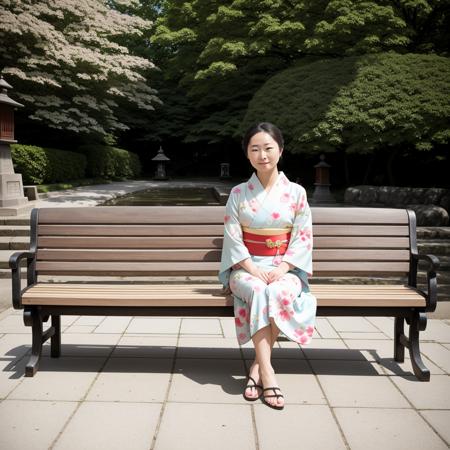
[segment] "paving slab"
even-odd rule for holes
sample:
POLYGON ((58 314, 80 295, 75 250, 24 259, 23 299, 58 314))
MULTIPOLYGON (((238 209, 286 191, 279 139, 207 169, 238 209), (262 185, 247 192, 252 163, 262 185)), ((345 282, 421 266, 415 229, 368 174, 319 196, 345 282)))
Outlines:
POLYGON ((129 324, 126 330, 126 334, 172 334, 178 334, 180 328, 181 318, 148 317, 134 317, 129 324))
POLYGON ((109 333, 107 334, 116 333, 124 333, 133 317, 124 316, 126 317, 119 317, 113 316, 111 317, 106 317, 95 329, 94 333, 109 333))
MULTIPOLYGON (((319 385, 317 377, 313 374, 309 364, 306 360, 300 360, 276 359, 273 364, 276 374, 276 378, 285 398, 285 405, 302 404, 307 404, 322 405, 327 403, 324 393, 319 385)), ((252 361, 247 361, 246 364, 249 369, 252 361)))
POLYGON ((429 382, 420 382, 414 377, 392 377, 392 381, 397 385, 400 390, 416 409, 450 409, 450 377, 446 375, 434 375, 429 382))
MULTIPOLYGON (((398 362, 394 360, 394 344, 392 340, 345 340, 345 343, 351 348, 358 349, 367 361, 378 362, 385 372, 390 375, 398 375, 402 376, 413 375, 413 371, 411 361, 409 357, 409 351, 405 348, 405 359, 403 363, 398 362)), ((431 374, 444 374, 445 372, 422 354, 422 358, 426 366, 430 371, 431 374)))
POLYGON ((177 358, 174 373, 169 394, 169 402, 211 403, 242 403, 242 393, 245 382, 245 367, 243 361, 239 360, 207 359, 197 359, 177 358))
POLYGON ((104 367, 92 386, 86 398, 89 401, 128 402, 163 402, 165 398, 168 387, 171 374, 171 369, 173 364, 171 359, 124 358, 111 358, 104 367))
POLYGON ((149 450, 158 421, 162 405, 145 403, 122 403, 91 402, 85 401, 77 410, 53 448, 59 450, 101 449, 116 450, 130 449, 135 450, 149 450))
POLYGON ((318 379, 322 387, 329 402, 332 407, 355 407, 410 408, 409 404, 388 377, 380 375, 371 374, 362 374, 358 375, 358 372, 370 371, 377 372, 376 364, 372 364, 368 363, 364 365, 351 362, 354 372, 348 375, 338 374, 335 366, 333 375, 321 375, 320 372, 327 369, 333 372, 333 364, 335 361, 328 363, 324 361, 314 361, 311 363, 315 372, 319 373, 318 379))
POLYGON ((304 448, 310 450, 342 450, 347 448, 345 444, 344 440, 329 408, 325 406, 315 405, 287 405, 283 411, 276 411, 268 408, 264 405, 255 405, 255 416, 259 445, 259 450, 290 449, 299 449, 304 448))
POLYGON ((327 318, 321 317, 317 317, 315 325, 315 330, 317 334, 318 332, 319 337, 329 339, 335 338, 339 338, 339 335, 330 323, 327 318))
POLYGON ((397 450, 443 450, 448 448, 445 442, 440 438, 417 412, 411 409, 360 408, 335 408, 334 412, 349 444, 351 450, 378 450, 382 449, 397 450))
POLYGON ((5 400, 0 403, 0 422, 1 426, 0 439, 0 448, 7 450, 46 450, 50 448, 52 443, 57 437, 66 422, 77 406, 77 402, 62 402, 15 400, 5 400))
POLYGON ((363 317, 329 317, 328 320, 334 329, 338 332, 343 332, 347 331, 356 332, 374 332, 378 331, 376 327, 371 323, 363 317))
POLYGON ((182 335, 185 334, 204 335, 202 334, 211 335, 223 335, 219 320, 215 318, 191 319, 193 318, 183 318, 182 320, 180 332, 182 335))
POLYGON ((425 419, 431 426, 450 447, 450 426, 449 428, 450 420, 450 410, 424 410, 420 411, 420 415, 425 418, 425 419))
MULTIPOLYGON (((13 359, 0 361, 0 399, 4 399, 22 382, 22 378, 25 370, 26 361, 22 358, 17 360, 13 359)), ((1 428, 1 421, 0 426, 1 428)))
POLYGON ((98 358, 94 357, 86 358, 69 357, 61 358, 53 358, 43 357, 41 360, 39 370, 34 377, 24 377, 21 383, 9 394, 8 399, 70 401, 81 401, 85 396, 105 361, 105 358, 98 358))
MULTIPOLYGON (((94 356, 103 357, 110 355, 122 335, 118 334, 70 333, 62 333, 61 340, 61 354, 60 359, 63 359, 67 356, 90 357, 94 356)), ((43 355, 50 356, 50 341, 47 341, 43 347, 43 355)))
POLYGON ((220 318, 221 328, 222 328, 223 336, 226 338, 232 338, 236 339, 236 331, 234 318, 220 318))
POLYGON ((236 338, 209 337, 192 337, 188 335, 181 335, 178 344, 177 358, 210 358, 241 359, 241 352, 236 338))
POLYGON ((145 358, 173 358, 175 354, 177 342, 177 336, 133 336, 125 335, 122 336, 111 354, 111 358, 119 357, 128 358, 144 357, 145 358))
POLYGON ((421 352, 426 356, 438 366, 446 372, 450 374, 450 350, 443 345, 439 343, 429 343, 425 342, 420 344, 421 352))
POLYGON ((155 450, 198 450, 203 449, 226 450, 234 449, 243 450, 256 450, 256 442, 252 419, 251 406, 245 405, 182 403, 169 403, 164 411, 160 428, 156 440, 155 450))

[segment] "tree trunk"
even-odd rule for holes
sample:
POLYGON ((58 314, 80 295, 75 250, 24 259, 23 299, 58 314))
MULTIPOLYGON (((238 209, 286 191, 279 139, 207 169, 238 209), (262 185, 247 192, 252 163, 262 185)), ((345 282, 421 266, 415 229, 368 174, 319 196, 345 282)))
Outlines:
POLYGON ((397 147, 390 152, 390 153, 387 159, 386 165, 386 169, 388 177, 388 182, 390 186, 395 186, 395 179, 393 171, 393 163, 398 151, 397 147))
POLYGON ((376 154, 372 153, 369 158, 367 166, 365 172, 362 184, 365 185, 369 184, 369 176, 373 166, 374 165, 375 155, 376 154))
POLYGON ((348 162, 348 156, 346 151, 344 149, 343 153, 343 157, 344 171, 345 182, 346 186, 350 186, 350 176, 348 162))

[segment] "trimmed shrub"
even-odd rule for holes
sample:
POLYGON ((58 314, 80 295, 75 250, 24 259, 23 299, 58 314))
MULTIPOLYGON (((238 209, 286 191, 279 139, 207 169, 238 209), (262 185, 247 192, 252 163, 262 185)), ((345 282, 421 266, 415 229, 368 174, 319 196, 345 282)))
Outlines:
POLYGON ((56 149, 52 149, 35 146, 16 144, 11 144, 11 150, 14 167, 16 172, 22 174, 24 184, 37 184, 52 183, 70 180, 80 179, 85 177, 86 167, 87 161, 85 156, 81 154, 73 152, 56 149))
POLYGON ((85 145, 77 149, 86 156, 88 165, 87 168, 87 176, 98 177, 109 179, 118 179, 138 177, 141 173, 141 166, 139 158, 136 154, 123 149, 110 146, 100 145, 85 145))

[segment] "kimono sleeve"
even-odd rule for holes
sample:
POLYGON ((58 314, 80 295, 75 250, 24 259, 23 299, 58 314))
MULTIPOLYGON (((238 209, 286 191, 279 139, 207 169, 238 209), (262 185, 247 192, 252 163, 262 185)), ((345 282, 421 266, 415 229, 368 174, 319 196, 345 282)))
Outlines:
POLYGON ((250 258, 250 254, 247 248, 243 242, 242 228, 239 219, 239 195, 232 194, 227 201, 224 222, 224 239, 222 251, 219 278, 223 285, 226 287, 228 286, 229 274, 231 267, 243 260, 250 258))
POLYGON ((306 192, 302 187, 299 193, 299 195, 296 214, 291 233, 291 238, 287 249, 282 260, 291 264, 307 273, 310 277, 312 274, 312 251, 313 245, 312 220, 311 211, 307 201, 306 192))

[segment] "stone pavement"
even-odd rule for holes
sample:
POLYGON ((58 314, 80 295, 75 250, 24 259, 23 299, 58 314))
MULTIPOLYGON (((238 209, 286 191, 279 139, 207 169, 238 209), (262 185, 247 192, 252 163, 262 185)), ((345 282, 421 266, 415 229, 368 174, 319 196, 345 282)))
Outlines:
MULTIPOLYGON (((254 354, 250 345, 239 347, 235 335, 233 318, 213 318, 66 316, 62 318, 62 356, 57 359, 50 358, 47 343, 39 371, 34 378, 24 378, 24 367, 30 354, 31 332, 23 325, 22 312, 6 306, 0 314, 0 450, 77 449, 209 450, 340 449, 363 450, 418 449, 447 449, 450 441, 450 319, 431 319, 421 338, 422 355, 432 374, 429 383, 415 381, 408 357, 402 365, 393 361, 393 318, 318 317, 315 338, 311 345, 303 349, 291 342, 279 340, 274 351, 274 365, 287 402, 284 411, 273 411, 259 401, 248 403, 242 397, 246 371, 254 354)), ((118 194, 148 187, 149 182, 136 181, 111 185, 79 188, 66 192, 55 193, 40 201, 38 206, 94 205, 118 194)), ((2 296, 7 301, 10 280, 4 280, 2 296)))
POLYGON ((50 358, 47 343, 40 369, 32 379, 23 376, 30 349, 30 330, 23 325, 21 312, 9 308, 0 314, 0 348, 2 369, 0 373, 0 448, 7 450, 44 449, 125 449, 188 450, 299 449, 446 449, 450 443, 450 320, 430 320, 421 340, 423 357, 432 374, 430 382, 418 382, 413 376, 409 359, 400 365, 393 361, 393 320, 389 318, 318 318, 315 338, 310 346, 303 349, 291 342, 279 340, 274 351, 274 365, 286 399, 284 411, 273 411, 260 402, 247 403, 241 395, 253 351, 250 346, 239 347, 236 341, 233 318, 93 317, 63 316, 62 355, 59 359, 50 358))

